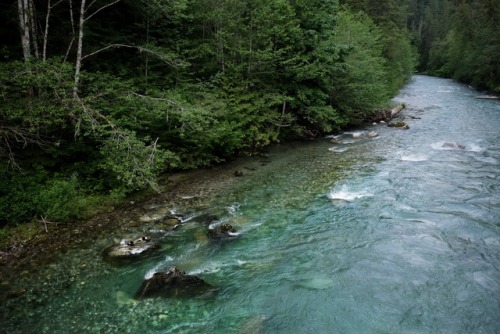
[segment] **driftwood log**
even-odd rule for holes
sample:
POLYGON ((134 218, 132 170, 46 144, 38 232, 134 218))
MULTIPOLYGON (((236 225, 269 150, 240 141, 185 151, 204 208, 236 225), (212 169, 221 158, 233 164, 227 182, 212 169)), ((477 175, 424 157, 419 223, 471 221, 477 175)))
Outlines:
POLYGON ((377 112, 374 117, 369 120, 372 122, 379 122, 383 121, 385 122, 389 121, 396 116, 405 108, 405 104, 399 104, 399 105, 391 109, 383 109, 377 112))

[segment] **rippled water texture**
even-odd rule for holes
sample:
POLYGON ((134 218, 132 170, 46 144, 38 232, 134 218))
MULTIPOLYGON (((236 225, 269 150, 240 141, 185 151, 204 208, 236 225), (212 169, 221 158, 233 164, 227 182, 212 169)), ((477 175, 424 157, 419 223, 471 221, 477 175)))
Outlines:
POLYGON ((404 114, 411 129, 404 130, 378 125, 313 142, 273 148, 268 157, 250 161, 236 186, 203 200, 205 209, 184 207, 151 208, 150 212, 168 209, 189 212, 191 218, 172 232, 162 233, 148 226, 150 234, 161 241, 163 250, 157 255, 137 263, 118 266, 101 261, 100 253, 117 235, 66 254, 36 279, 25 278, 28 292, 20 298, 2 302, 0 332, 13 333, 412 333, 500 333, 500 102, 474 99, 478 93, 453 81, 416 75, 396 99, 408 104, 404 114), (206 298, 150 299, 135 302, 131 298, 145 277, 174 265, 220 288, 215 296, 206 298), (205 236, 208 213, 216 215, 220 221, 230 223, 242 234, 238 239, 221 244, 210 242, 205 236), (378 131, 379 137, 368 138, 368 131, 378 131))

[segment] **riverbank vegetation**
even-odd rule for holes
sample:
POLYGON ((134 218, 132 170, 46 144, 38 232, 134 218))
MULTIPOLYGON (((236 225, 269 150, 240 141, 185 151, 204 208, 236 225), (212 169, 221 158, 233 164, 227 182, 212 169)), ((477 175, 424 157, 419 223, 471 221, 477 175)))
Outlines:
MULTIPOLYGON (((482 58, 484 73, 476 73, 476 65, 465 71, 456 56, 460 41, 473 43, 463 35, 469 30, 455 27, 463 10, 480 14, 485 7, 477 8, 465 1, 454 3, 417 0, 350 1, 322 0, 176 0, 172 1, 108 0, 19 0, 0 3, 0 98, 0 226, 15 225, 34 220, 65 222, 91 215, 97 207, 118 202, 131 193, 145 188, 158 190, 157 176, 176 170, 198 168, 223 162, 240 154, 257 152, 270 144, 284 140, 315 137, 365 122, 373 117, 411 76, 416 64, 416 49, 420 51, 420 68, 474 82, 477 75, 489 87, 498 83, 498 73, 490 70, 500 58, 490 58, 499 48, 487 51, 482 58), (450 16, 439 21, 433 6, 450 16)), ((486 36, 498 16, 492 16, 490 21, 482 21, 471 33, 486 36)), ((478 52, 475 44, 466 49, 478 52)))

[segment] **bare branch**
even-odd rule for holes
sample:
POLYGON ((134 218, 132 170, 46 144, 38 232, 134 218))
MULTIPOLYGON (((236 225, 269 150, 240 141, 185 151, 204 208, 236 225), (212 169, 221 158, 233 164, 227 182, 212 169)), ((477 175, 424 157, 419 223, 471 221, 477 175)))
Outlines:
POLYGON ((87 7, 85 10, 86 13, 88 10, 90 10, 90 9, 97 1, 98 0, 93 0, 87 7))
MULTIPOLYGON (((95 11, 95 12, 91 14, 85 18, 85 21, 87 21, 95 15, 104 9, 113 5, 119 2, 121 0, 115 0, 113 2, 103 6, 95 11)), ((94 0, 87 8, 87 11, 95 2, 94 0)))
POLYGON ((24 148, 31 144, 36 145, 43 148, 51 143, 49 141, 41 137, 38 133, 34 133, 28 129, 19 126, 9 125, 0 125, 0 159, 5 159, 10 167, 14 170, 21 170, 20 166, 16 162, 14 150, 17 147, 24 148))
POLYGON ((75 39, 74 36, 71 40, 65 55, 63 62, 66 62, 67 59, 71 50, 73 43, 75 39))
POLYGON ((123 44, 112 44, 105 47, 86 55, 81 58, 83 60, 87 58, 112 48, 130 48, 138 50, 141 52, 145 52, 153 55, 165 62, 174 67, 180 66, 183 64, 180 62, 173 62, 165 56, 165 55, 151 49, 143 47, 123 44))
MULTIPOLYGON (((96 119, 98 118, 102 119, 107 124, 114 130, 117 131, 117 126, 109 120, 106 116, 99 112, 88 107, 81 98, 77 94, 75 98, 80 105, 83 113, 87 118, 92 128, 92 129, 96 129, 99 125, 99 121, 96 119)), ((81 123, 81 118, 77 120, 75 128, 75 138, 79 135, 81 123)))
POLYGON ((45 216, 40 216, 43 223, 44 223, 45 231, 47 234, 48 232, 48 224, 56 224, 57 227, 58 223, 56 222, 52 222, 48 221, 46 216, 44 217, 45 216))

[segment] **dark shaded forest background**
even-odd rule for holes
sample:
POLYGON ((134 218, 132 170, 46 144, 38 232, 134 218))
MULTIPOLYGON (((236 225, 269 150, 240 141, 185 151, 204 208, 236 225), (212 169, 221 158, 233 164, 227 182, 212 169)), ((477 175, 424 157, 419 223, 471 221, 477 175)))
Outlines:
POLYGON ((117 203, 130 193, 149 187, 156 190, 158 176, 172 171, 213 165, 242 154, 256 153, 272 143, 286 140, 316 137, 367 122, 381 108, 385 107, 415 71, 452 78, 500 94, 500 7, 495 0, 114 0, 0 0, 0 226, 13 225, 41 218, 62 222, 84 217, 92 213, 103 203, 117 203))

